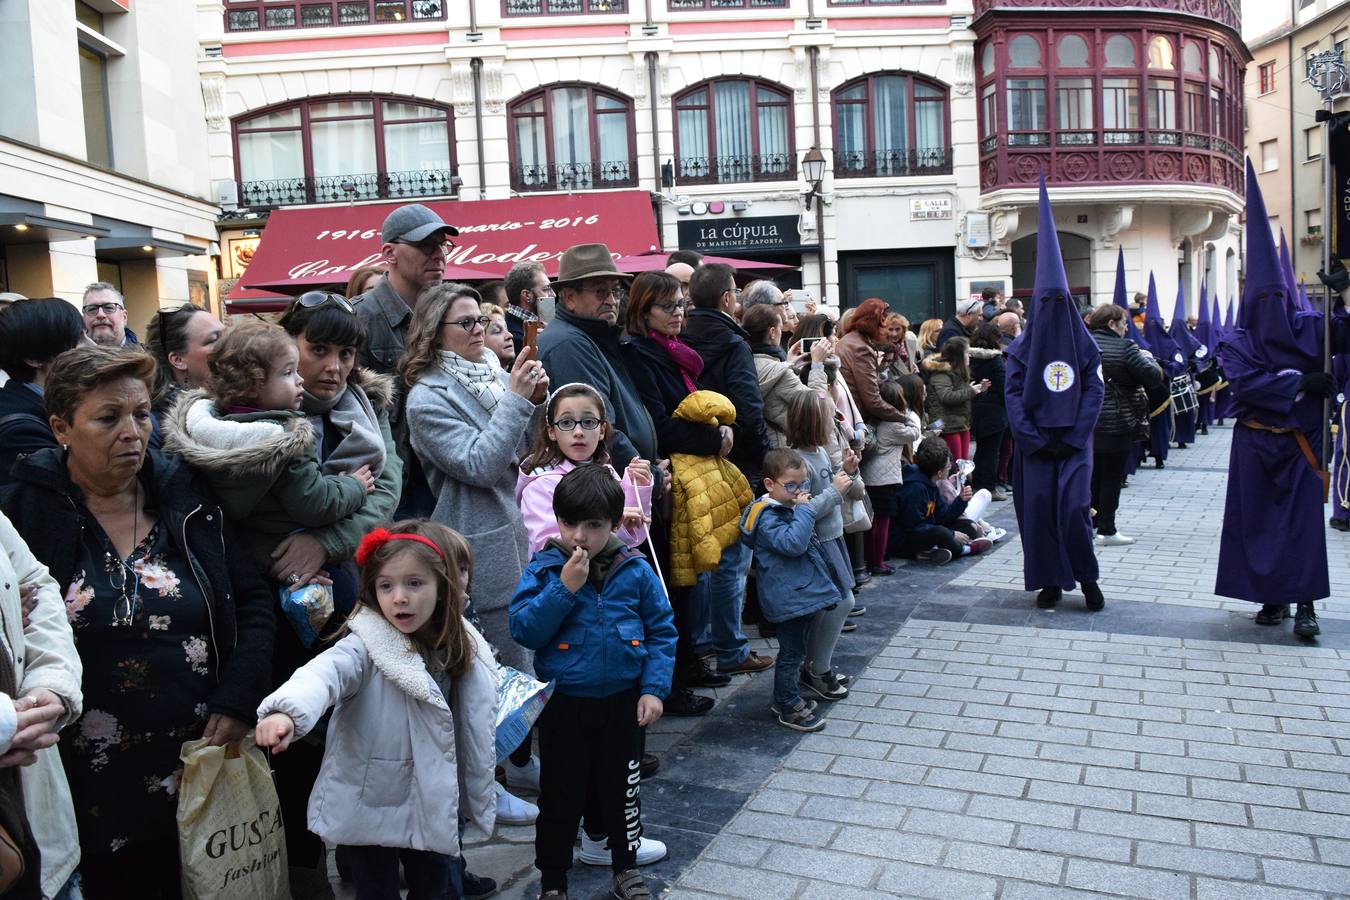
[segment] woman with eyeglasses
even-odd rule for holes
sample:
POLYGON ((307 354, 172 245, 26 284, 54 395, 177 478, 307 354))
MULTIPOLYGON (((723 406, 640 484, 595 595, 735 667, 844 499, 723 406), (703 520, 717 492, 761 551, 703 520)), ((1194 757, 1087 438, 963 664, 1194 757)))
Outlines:
POLYGON ((202 387, 208 379, 207 359, 213 347, 225 330, 225 325, 208 311, 191 303, 186 303, 178 307, 159 310, 151 317, 142 345, 155 359, 157 365, 151 404, 157 417, 163 417, 183 391, 202 387))
POLYGON ((60 447, 31 454, 14 465, 12 482, 0 492, 0 508, 51 574, 63 596, 83 670, 83 712, 60 743, 78 824, 84 897, 124 898, 133 882, 135 897, 178 897, 181 891, 176 814, 181 745, 204 737, 218 746, 242 738, 252 726, 258 704, 269 691, 274 626, 271 593, 208 490, 180 459, 148 451, 154 359, 142 351, 89 346, 67 351, 50 363, 43 399, 60 447))

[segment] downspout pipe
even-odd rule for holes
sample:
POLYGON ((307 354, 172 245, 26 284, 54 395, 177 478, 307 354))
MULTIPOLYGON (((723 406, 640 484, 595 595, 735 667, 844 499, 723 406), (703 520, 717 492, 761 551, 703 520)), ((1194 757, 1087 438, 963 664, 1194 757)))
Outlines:
MULTIPOLYGON (((647 68, 651 134, 652 144, 651 154, 656 194, 663 194, 661 156, 659 139, 658 90, 658 53, 649 50, 644 55, 647 68)), ((663 235, 663 202, 657 202, 655 208, 658 236, 663 235)), ((647 22, 651 24, 651 0, 647 0, 647 22)))
MULTIPOLYGON (((486 199, 486 176, 485 143, 483 131, 482 58, 474 57, 470 61, 473 91, 479 191, 479 199, 486 199)), ((475 5, 470 3, 471 8, 475 5)))

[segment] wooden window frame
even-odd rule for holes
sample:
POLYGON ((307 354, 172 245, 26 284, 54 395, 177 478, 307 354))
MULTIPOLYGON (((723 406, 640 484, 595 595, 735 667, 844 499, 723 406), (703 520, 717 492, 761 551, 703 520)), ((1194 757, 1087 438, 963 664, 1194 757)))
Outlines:
POLYGON ((507 104, 507 126, 512 189, 518 192, 544 192, 569 190, 557 184, 553 145, 554 125, 549 106, 549 95, 554 89, 581 88, 587 90, 587 119, 592 166, 604 163, 600 153, 599 131, 596 127, 599 116, 624 115, 627 130, 629 175, 628 179, 606 181, 592 177, 589 190, 615 189, 636 186, 638 182, 634 101, 623 94, 586 82, 555 82, 535 89, 515 98, 507 104), (545 135, 546 167, 553 175, 544 184, 527 184, 522 176, 516 124, 517 119, 541 117, 544 121, 545 135), (595 98, 598 94, 624 104, 624 110, 597 111, 595 98), (522 113, 517 109, 537 99, 543 99, 543 111, 539 113, 522 113))

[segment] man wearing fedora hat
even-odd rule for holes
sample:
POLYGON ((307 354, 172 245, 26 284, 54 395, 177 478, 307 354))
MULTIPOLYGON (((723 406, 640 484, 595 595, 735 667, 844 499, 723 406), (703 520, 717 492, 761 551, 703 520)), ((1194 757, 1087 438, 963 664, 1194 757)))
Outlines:
POLYGON ((442 281, 449 238, 458 234, 458 229, 446 223, 433 211, 421 204, 408 204, 394 209, 384 221, 381 231, 381 252, 388 270, 370 290, 352 299, 357 313, 367 328, 367 338, 357 357, 360 365, 385 374, 392 374, 404 352, 405 339, 417 299, 423 290, 442 281))
POLYGON ((553 384, 580 382, 593 386, 605 398, 616 433, 610 450, 612 463, 620 472, 632 458, 639 456, 656 463, 657 445, 654 427, 620 355, 619 304, 630 276, 619 272, 607 245, 598 243, 571 246, 561 255, 556 283, 557 303, 554 322, 538 335, 538 357, 553 384))

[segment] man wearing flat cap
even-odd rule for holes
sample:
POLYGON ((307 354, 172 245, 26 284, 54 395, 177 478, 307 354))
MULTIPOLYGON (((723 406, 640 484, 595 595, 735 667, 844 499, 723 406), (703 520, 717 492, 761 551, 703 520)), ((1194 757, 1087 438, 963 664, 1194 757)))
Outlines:
POLYGON ((433 211, 421 204, 410 204, 396 208, 384 221, 381 231, 381 251, 388 270, 372 289, 353 299, 357 313, 367 327, 367 340, 358 355, 359 365, 381 373, 392 374, 404 352, 405 339, 417 298, 424 289, 442 282, 450 236, 458 235, 458 229, 446 223, 433 211))
POLYGON ((597 243, 572 246, 561 255, 556 284, 557 306, 554 320, 538 337, 538 356, 554 385, 579 382, 593 386, 605 399, 616 431, 610 450, 613 466, 621 472, 635 455, 656 463, 657 445, 654 427, 623 361, 619 349, 621 330, 617 325, 620 302, 631 276, 618 272, 607 245, 597 243))

